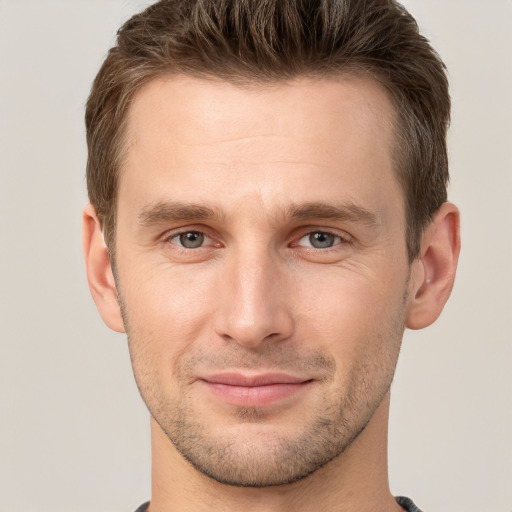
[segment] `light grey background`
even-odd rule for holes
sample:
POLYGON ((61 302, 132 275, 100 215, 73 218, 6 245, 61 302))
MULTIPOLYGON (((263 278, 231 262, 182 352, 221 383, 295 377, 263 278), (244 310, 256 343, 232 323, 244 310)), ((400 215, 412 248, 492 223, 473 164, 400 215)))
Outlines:
MULTIPOLYGON (((148 3, 135 0, 0 0, 0 511, 39 512, 132 511, 150 495, 150 471, 148 415, 134 385, 124 336, 111 333, 102 323, 87 290, 81 253, 80 212, 86 200, 84 176, 86 153, 82 112, 91 82, 121 22, 148 3)), ((508 0, 409 0, 405 2, 448 65, 453 97, 453 121, 449 139, 451 155, 451 197, 462 209, 463 249, 455 291, 440 321, 422 332, 407 332, 393 391, 390 437, 390 476, 393 493, 410 495, 427 512, 512 512, 512 157, 512 2, 508 0)))

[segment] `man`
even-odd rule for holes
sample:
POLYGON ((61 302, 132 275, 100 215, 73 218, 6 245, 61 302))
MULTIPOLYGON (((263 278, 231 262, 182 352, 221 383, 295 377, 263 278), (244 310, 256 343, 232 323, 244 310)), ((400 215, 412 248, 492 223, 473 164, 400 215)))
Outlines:
POLYGON ((90 203, 84 210, 84 249, 90 288, 102 318, 111 329, 127 333, 135 380, 152 416, 152 498, 140 511, 367 511, 418 510, 409 498, 393 498, 388 486, 386 453, 389 391, 405 327, 420 329, 436 321, 452 289, 459 250, 459 213, 446 197, 448 174, 445 136, 449 118, 448 86, 442 62, 419 32, 412 17, 393 0, 160 1, 126 23, 94 82, 86 113, 89 154, 87 174, 90 203))

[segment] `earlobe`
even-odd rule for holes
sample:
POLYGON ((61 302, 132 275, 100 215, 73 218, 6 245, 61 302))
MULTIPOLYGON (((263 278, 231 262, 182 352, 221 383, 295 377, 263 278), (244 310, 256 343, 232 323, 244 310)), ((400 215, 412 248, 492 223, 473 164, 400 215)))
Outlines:
POLYGON ((83 248, 88 282, 90 291, 102 318, 108 327, 118 332, 125 332, 121 311, 117 298, 117 292, 108 250, 103 237, 101 226, 93 206, 89 203, 84 209, 82 217, 82 234, 83 248))
POLYGON ((460 249, 460 229, 459 212, 456 206, 450 203, 444 203, 437 212, 433 220, 427 228, 422 238, 422 247, 420 255, 412 264, 411 279, 409 294, 409 303, 406 321, 406 326, 411 329, 421 329, 433 323, 441 313, 453 287, 460 249))

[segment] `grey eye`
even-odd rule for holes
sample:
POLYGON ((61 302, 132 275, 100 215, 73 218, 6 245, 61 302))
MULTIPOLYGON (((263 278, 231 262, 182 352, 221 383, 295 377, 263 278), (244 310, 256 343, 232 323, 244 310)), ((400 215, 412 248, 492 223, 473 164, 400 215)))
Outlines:
POLYGON ((191 248, 189 249, 197 248, 203 245, 205 237, 204 233, 199 232, 195 231, 192 231, 179 234, 179 241, 182 246, 186 248, 191 248))
POLYGON ((307 236, 310 247, 311 246, 319 249, 332 247, 336 242, 340 238, 330 233, 322 232, 313 232, 307 236))

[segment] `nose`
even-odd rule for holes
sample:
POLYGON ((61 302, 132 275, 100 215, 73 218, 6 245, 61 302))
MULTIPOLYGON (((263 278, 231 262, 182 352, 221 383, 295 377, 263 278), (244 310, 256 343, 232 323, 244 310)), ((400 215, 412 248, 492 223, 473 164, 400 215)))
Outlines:
POLYGON ((219 288, 216 322, 216 333, 226 340, 235 342, 247 348, 256 348, 264 342, 278 342, 289 338, 293 331, 293 320, 291 308, 284 269, 280 266, 278 261, 269 254, 255 254, 234 256, 225 261, 219 288))

